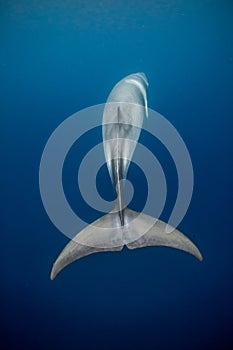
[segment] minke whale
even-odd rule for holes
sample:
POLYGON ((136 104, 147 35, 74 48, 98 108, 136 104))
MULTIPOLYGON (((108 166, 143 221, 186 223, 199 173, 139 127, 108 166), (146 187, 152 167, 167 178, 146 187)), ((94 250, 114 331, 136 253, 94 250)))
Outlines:
POLYGON ((65 247, 57 258, 53 265, 50 277, 53 280, 62 269, 73 262, 81 258, 93 253, 109 251, 121 251, 125 245, 130 249, 152 246, 164 246, 179 249, 191 254, 201 261, 203 257, 196 245, 187 237, 178 230, 164 222, 151 216, 131 210, 125 205, 124 198, 124 182, 140 133, 144 118, 148 117, 147 101, 147 97, 146 93, 148 85, 147 79, 144 73, 136 73, 128 76, 117 83, 112 90, 106 102, 103 114, 102 127, 103 142, 106 161, 108 169, 116 196, 115 205, 112 211, 86 227, 75 236, 65 247), (168 228, 170 233, 166 232, 168 228))

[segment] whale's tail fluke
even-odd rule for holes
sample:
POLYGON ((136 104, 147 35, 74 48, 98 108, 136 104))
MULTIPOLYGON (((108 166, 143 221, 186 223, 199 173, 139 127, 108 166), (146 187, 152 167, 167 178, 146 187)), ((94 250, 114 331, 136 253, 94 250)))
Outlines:
POLYGON ((121 226, 119 222, 119 216, 118 212, 112 211, 94 222, 86 227, 81 231, 67 244, 58 257, 53 265, 50 277, 53 280, 60 271, 68 265, 77 260, 88 255, 95 253, 109 251, 118 251, 122 250, 123 246, 122 241, 122 233, 121 226))
POLYGON ((125 244, 129 249, 133 249, 150 246, 163 246, 170 247, 182 250, 195 256, 197 259, 202 260, 202 256, 199 250, 189 238, 176 229, 171 230, 171 226, 162 221, 145 214, 134 211, 127 208, 124 211, 124 224, 122 227, 118 212, 113 211, 107 214, 86 227, 69 242, 58 257, 53 266, 50 277, 53 280, 62 269, 71 263, 81 258, 93 253, 109 251, 120 251, 125 244), (170 233, 166 232, 168 228, 170 233))
MULTIPOLYGON (((202 261, 203 259, 202 255, 197 247, 188 237, 183 234, 178 230, 173 228, 166 223, 160 220, 156 220, 153 226, 143 235, 134 241, 127 244, 128 249, 133 249, 150 246, 164 246, 179 249, 191 254, 195 256, 198 260, 202 261), (167 230, 172 231, 169 233, 167 233, 167 230)), ((147 220, 148 215, 142 214, 141 216, 141 220, 147 220)))

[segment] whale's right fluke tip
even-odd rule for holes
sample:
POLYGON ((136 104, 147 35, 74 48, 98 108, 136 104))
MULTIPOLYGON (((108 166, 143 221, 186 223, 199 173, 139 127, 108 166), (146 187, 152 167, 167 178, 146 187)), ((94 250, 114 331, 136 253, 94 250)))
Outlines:
MULTIPOLYGON (((129 249, 133 249, 150 246, 164 246, 179 249, 191 254, 196 257, 199 261, 203 261, 203 257, 197 246, 186 236, 178 230, 172 227, 166 223, 160 220, 157 220, 146 233, 136 240, 126 245, 129 249), (169 233, 166 232, 168 227, 173 230, 169 233)), ((141 213, 140 218, 143 226, 143 221, 148 222, 151 217, 147 215, 141 213)))

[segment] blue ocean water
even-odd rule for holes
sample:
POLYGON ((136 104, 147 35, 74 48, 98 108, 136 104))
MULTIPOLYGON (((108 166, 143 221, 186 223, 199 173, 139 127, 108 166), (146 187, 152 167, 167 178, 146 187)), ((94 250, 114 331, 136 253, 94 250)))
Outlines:
MULTIPOLYGON (((233 269, 232 194, 233 58, 233 3, 227 0, 127 1, 86 1, 82 0, 32 1, 1 1, 0 8, 0 53, 1 163, 1 208, 2 218, 1 241, 1 326, 1 349, 228 349, 233 345, 233 269), (129 73, 144 71, 149 81, 148 100, 149 106, 165 116, 178 130, 188 147, 194 167, 195 185, 191 205, 179 228, 195 242, 203 253, 204 259, 201 263, 190 255, 174 249, 160 247, 91 255, 70 265, 53 282, 49 278, 51 267, 58 254, 68 241, 49 220, 41 202, 38 177, 41 154, 51 133, 67 117, 85 107, 104 102, 114 84, 129 73)), ((77 193, 74 172, 77 166, 75 146, 63 170, 67 196, 75 209, 80 210, 74 200, 77 193)), ((170 174, 172 163, 159 144, 153 150, 165 167, 170 191, 167 208, 163 214, 166 219, 174 201, 178 185, 170 174)), ((97 186, 104 197, 111 199, 111 184, 103 167, 97 178, 97 186)), ((95 133, 88 136, 81 146, 88 150, 94 138, 101 139, 101 130, 97 129, 95 133)), ((139 170, 131 168, 129 174, 139 187, 143 177, 139 170), (134 169, 137 176, 132 176, 134 169)), ((144 142, 148 142, 147 135, 143 133, 144 142)), ((135 207, 141 207, 135 199, 135 207)))

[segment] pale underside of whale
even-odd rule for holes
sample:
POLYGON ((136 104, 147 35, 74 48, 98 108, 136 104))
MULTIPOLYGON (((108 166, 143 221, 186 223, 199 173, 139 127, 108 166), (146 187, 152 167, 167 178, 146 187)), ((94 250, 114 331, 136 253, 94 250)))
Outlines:
POLYGON ((202 256, 196 245, 187 237, 178 230, 172 227, 166 223, 143 213, 140 213, 125 207, 122 181, 126 178, 128 168, 134 152, 137 143, 144 118, 147 117, 147 107, 146 90, 148 85, 146 77, 142 72, 130 75, 123 79, 114 87, 109 96, 105 107, 102 125, 105 157, 109 172, 117 198, 114 209, 110 212, 86 227, 73 238, 66 246, 58 257, 53 266, 50 277, 54 279, 59 272, 65 267, 75 261, 88 255, 99 252, 112 251, 121 251, 125 244, 129 249, 133 249, 150 246, 164 246, 182 250, 195 256, 197 259, 202 260, 202 256))

